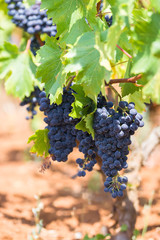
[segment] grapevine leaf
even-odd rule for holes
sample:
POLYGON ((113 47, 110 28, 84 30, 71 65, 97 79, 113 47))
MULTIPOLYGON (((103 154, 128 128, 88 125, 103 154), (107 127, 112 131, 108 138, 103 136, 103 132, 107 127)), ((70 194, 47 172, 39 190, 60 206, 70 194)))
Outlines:
POLYGON ((152 55, 158 58, 160 58, 160 39, 159 39, 155 41, 154 41, 152 45, 151 50, 152 55))
POLYGON ((41 63, 37 70, 37 77, 40 77, 42 80, 42 82, 45 82, 46 92, 48 94, 50 94, 50 98, 51 102, 56 102, 58 105, 61 101, 61 98, 58 96, 62 93, 63 89, 63 85, 65 81, 65 74, 62 73, 62 66, 61 57, 62 51, 54 38, 50 38, 48 37, 46 41, 46 44, 38 51, 41 58, 40 61, 41 63))
POLYGON ((159 58, 160 54, 160 49, 159 45, 160 41, 160 34, 159 30, 160 26, 160 14, 156 13, 153 13, 150 18, 147 18, 145 22, 143 17, 138 19, 137 18, 137 22, 135 26, 135 39, 136 43, 139 48, 138 54, 134 60, 133 64, 132 73, 143 73, 144 75, 142 82, 144 86, 142 91, 144 100, 151 99, 153 102, 160 103, 159 92, 160 94, 159 76, 160 78, 159 70, 159 66, 160 62, 159 58), (137 34, 140 32, 142 34, 137 34))
POLYGON ((97 96, 103 87, 104 79, 110 70, 110 67, 109 62, 105 69, 104 66, 101 66, 99 60, 100 62, 100 54, 98 50, 96 49, 95 45, 96 41, 95 40, 95 36, 94 32, 87 32, 82 35, 76 43, 73 48, 68 51, 68 52, 65 56, 69 63, 64 70, 68 73, 69 72, 74 72, 79 71, 78 76, 77 75, 78 82, 77 83, 83 86, 84 91, 86 95, 96 102, 97 100, 97 96))
MULTIPOLYGON (((123 54, 120 55, 118 50, 116 48, 116 46, 119 42, 123 44, 122 39, 128 42, 128 34, 130 29, 130 25, 132 13, 132 11, 134 7, 134 0, 113 0, 108 0, 108 1, 110 4, 112 13, 114 17, 113 18, 113 23, 109 30, 107 41, 108 41, 107 45, 108 49, 107 54, 108 58, 113 62, 114 62, 116 56, 117 59, 117 53, 118 51, 119 56, 118 57, 119 59, 122 55, 123 54), (122 37, 120 36, 123 35, 122 37)), ((128 44, 125 46, 124 44, 124 49, 126 50, 128 44)), ((120 47, 122 47, 121 44, 120 47)))
POLYGON ((54 22, 57 26, 58 34, 60 34, 65 31, 69 29, 71 18, 73 13, 77 10, 77 18, 79 18, 79 14, 82 18, 83 16, 83 6, 80 4, 83 2, 72 0, 51 0, 53 1, 47 0, 42 0, 42 7, 48 10, 47 13, 48 16, 52 18, 54 22))
POLYGON ((94 139, 94 133, 93 124, 95 109, 92 113, 87 115, 85 119, 87 131, 91 134, 94 139))
POLYGON ((110 236, 110 234, 105 235, 99 234, 98 234, 94 237, 92 237, 90 238, 87 233, 86 235, 85 235, 83 240, 101 240, 106 239, 107 236, 110 236))
POLYGON ((52 104, 53 102, 59 104, 62 102, 63 85, 65 81, 66 74, 64 73, 63 75, 62 71, 60 71, 57 77, 56 81, 51 80, 46 83, 45 87, 47 94, 50 93, 49 99, 50 97, 50 103, 52 104))
MULTIPOLYGON (((122 49, 126 49, 124 50, 126 51, 131 55, 133 54, 132 47, 131 43, 128 41, 128 36, 129 36, 128 32, 124 31, 126 32, 122 32, 122 34, 121 34, 119 39, 118 44, 122 49)), ((121 50, 117 47, 116 48, 116 62, 120 60, 123 56, 125 56, 121 50)), ((128 60, 128 57, 125 58, 128 60)))
POLYGON ((52 18, 54 23, 57 25, 58 35, 67 31, 72 28, 72 27, 77 20, 86 17, 89 22, 91 22, 95 21, 96 15, 96 3, 99 1, 97 0, 51 0, 53 1, 47 0, 42 0, 42 8, 44 8, 48 10, 47 12, 48 16, 52 18))
POLYGON ((98 0, 89 0, 87 4, 87 0, 86 3, 86 14, 85 16, 90 25, 92 29, 96 29, 100 27, 101 23, 100 18, 96 18, 97 10, 97 3, 100 1, 98 0))
POLYGON ((84 90, 83 90, 82 86, 76 84, 72 86, 72 88, 76 93, 73 94, 75 98, 75 100, 73 104, 72 105, 73 108, 71 113, 69 114, 74 118, 81 118, 81 120, 76 126, 77 129, 89 132, 93 136, 94 136, 93 123, 93 115, 95 111, 96 107, 92 100, 89 97, 85 96, 84 90))
POLYGON ((109 58, 112 62, 115 58, 115 51, 116 45, 122 32, 121 26, 117 23, 118 24, 115 24, 109 28, 108 36, 107 49, 108 49, 107 54, 108 60, 109 58))
MULTIPOLYGON (((151 78, 145 86, 144 86, 142 91, 143 95, 145 101, 147 101, 147 99, 151 99, 154 102, 158 104, 160 104, 160 69, 155 75, 155 76, 151 78)), ((159 63, 160 65, 160 62, 159 63)))
POLYGON ((151 0, 151 3, 152 7, 153 7, 158 11, 160 12, 160 7, 159 0, 151 0))
POLYGON ((126 96, 130 94, 134 93, 134 92, 139 90, 140 89, 133 84, 131 83, 123 83, 119 85, 122 87, 122 97, 126 96))
MULTIPOLYGON (((132 94, 136 91, 139 91, 139 88, 134 85, 135 84, 129 83, 121 83, 120 86, 122 89, 122 97, 126 96, 127 95, 132 94)), ((124 78, 128 78, 131 76, 131 72, 130 74, 132 65, 132 61, 130 58, 127 65, 127 67, 124 78)))
POLYGON ((26 52, 19 53, 17 48, 16 46, 6 42, 5 44, 4 42, 4 49, 6 52, 6 56, 5 60, 2 56, 3 63, 2 66, 2 72, 0 77, 5 79, 5 88, 7 93, 19 98, 22 99, 26 96, 29 96, 30 94, 33 89, 34 82, 36 81, 34 75, 35 75, 36 67, 33 62, 30 54, 26 52))
POLYGON ((123 25, 123 29, 126 25, 129 29, 129 23, 130 19, 132 16, 132 11, 134 7, 134 4, 135 0, 108 0, 109 3, 111 7, 112 12, 116 21, 114 22, 118 22, 122 24, 120 25, 123 25))
POLYGON ((63 42, 63 41, 67 44, 74 44, 79 36, 80 36, 85 32, 91 31, 91 30, 86 22, 85 18, 80 18, 82 19, 79 19, 73 24, 71 29, 69 29, 69 31, 64 33, 64 35, 62 39, 61 37, 61 42, 63 42))
POLYGON ((81 120, 75 127, 76 129, 81 130, 85 132, 87 132, 92 135, 93 139, 94 137, 94 133, 93 124, 94 112, 93 112, 89 114, 86 114, 86 116, 83 116, 81 120))
POLYGON ((92 104, 92 100, 89 97, 85 96, 85 94, 83 90, 82 86, 75 84, 71 87, 75 92, 74 94, 73 92, 73 94, 75 98, 75 100, 72 105, 73 109, 72 107, 72 112, 70 114, 71 117, 76 118, 83 118, 83 116, 85 116, 91 112, 92 112, 92 107, 91 109, 92 104))
POLYGON ((89 130, 86 128, 86 124, 83 118, 78 124, 76 124, 75 128, 79 130, 83 130, 81 131, 86 132, 89 130))
POLYGON ((33 140, 34 144, 31 148, 30 151, 32 153, 36 153, 38 157, 39 156, 45 156, 45 157, 49 156, 48 149, 49 151, 50 146, 48 136, 48 129, 43 129, 45 130, 37 130, 34 135, 33 135, 28 139, 28 143, 32 142, 33 140))
POLYGON ((132 65, 132 61, 130 58, 128 61, 126 70, 124 78, 129 78, 130 76, 131 69, 132 65))

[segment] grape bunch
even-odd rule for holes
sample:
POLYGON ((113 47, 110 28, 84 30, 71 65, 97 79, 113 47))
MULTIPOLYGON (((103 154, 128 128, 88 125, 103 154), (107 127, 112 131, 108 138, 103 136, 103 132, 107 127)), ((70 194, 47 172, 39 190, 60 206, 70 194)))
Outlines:
POLYGON ((40 11, 40 6, 41 2, 39 1, 38 1, 33 5, 30 8, 26 9, 24 5, 22 0, 5 0, 5 1, 8 5, 8 15, 11 16, 12 16, 12 22, 17 26, 24 29, 24 31, 28 32, 29 34, 44 33, 49 34, 47 35, 55 37, 55 36, 57 32, 56 27, 57 26, 52 24, 52 19, 48 19, 47 15, 45 10, 40 11))
POLYGON ((48 131, 49 129, 48 135, 49 141, 51 146, 49 150, 49 154, 51 155, 52 159, 59 162, 63 162, 67 161, 69 153, 73 152, 73 148, 77 145, 77 140, 79 143, 79 151, 84 154, 84 159, 78 158, 76 161, 80 168, 77 175, 80 176, 86 176, 85 170, 92 171, 93 167, 96 163, 96 149, 94 141, 91 135, 86 132, 81 131, 76 129, 75 126, 79 121, 79 119, 74 119, 68 115, 72 109, 71 105, 74 101, 74 96, 72 95, 73 91, 71 89, 67 92, 64 88, 62 102, 60 105, 54 104, 50 104, 50 101, 48 97, 46 97, 46 94, 43 90, 40 94, 40 111, 43 111, 45 116, 44 121, 47 125, 48 131))
POLYGON ((43 111, 46 116, 44 119, 44 122, 47 123, 47 127, 49 131, 48 136, 50 144, 49 154, 51 155, 53 160, 55 160, 59 162, 63 162, 67 161, 69 153, 71 153, 76 145, 76 137, 77 131, 75 128, 75 126, 78 121, 77 119, 74 119, 68 115, 71 112, 72 108, 71 104, 74 102, 74 97, 71 90, 67 91, 64 89, 62 98, 62 102, 60 105, 54 104, 50 104, 50 100, 46 96, 45 92, 43 90, 39 95, 41 99, 40 102, 40 111, 43 111))
POLYGON ((41 91, 37 85, 35 88, 34 86, 34 91, 32 91, 29 97, 25 97, 20 104, 20 106, 23 106, 28 105, 26 109, 30 114, 31 112, 31 116, 27 116, 26 119, 26 120, 33 119, 34 115, 38 114, 37 113, 36 109, 35 111, 36 106, 40 105, 40 99, 39 95, 41 92, 41 91))
POLYGON ((131 137, 139 127, 143 127, 144 123, 142 120, 142 116, 136 111, 134 103, 128 103, 124 101, 120 101, 117 110, 113 109, 113 102, 107 102, 104 107, 97 108, 94 118, 95 141, 95 145, 98 150, 98 154, 102 160, 102 169, 107 178, 104 184, 106 192, 110 192, 113 198, 123 195, 123 190, 126 189, 127 178, 123 176, 123 178, 119 176, 119 171, 128 167, 127 160, 127 156, 129 153, 128 147, 131 143, 131 137))

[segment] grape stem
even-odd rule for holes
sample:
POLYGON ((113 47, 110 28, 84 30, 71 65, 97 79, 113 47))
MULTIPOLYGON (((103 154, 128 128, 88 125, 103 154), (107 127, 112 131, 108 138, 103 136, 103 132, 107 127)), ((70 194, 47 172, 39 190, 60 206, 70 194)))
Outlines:
POLYGON ((67 79, 70 81, 68 83, 66 87, 67 92, 72 82, 76 76, 74 75, 75 76, 71 76, 67 79), (70 79, 71 80, 69 80, 69 79, 70 79))
POLYGON ((132 56, 122 48, 118 45, 116 45, 117 47, 118 48, 127 56, 131 59, 132 59, 132 56))
MULTIPOLYGON (((140 75, 137 75, 133 77, 129 78, 115 79, 110 79, 109 83, 107 84, 106 82, 106 86, 108 86, 112 84, 121 83, 132 83, 136 84, 137 82, 137 80, 142 78, 142 74, 138 74, 140 75)), ((141 84, 140 86, 142 86, 141 84)))

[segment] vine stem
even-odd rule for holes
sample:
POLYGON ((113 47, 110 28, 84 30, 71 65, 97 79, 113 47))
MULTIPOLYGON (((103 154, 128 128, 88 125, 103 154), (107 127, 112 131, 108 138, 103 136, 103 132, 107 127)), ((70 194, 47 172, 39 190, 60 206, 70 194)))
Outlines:
MULTIPOLYGON (((138 74, 140 75, 137 75, 133 77, 129 78, 115 79, 110 79, 109 83, 107 84, 106 82, 106 86, 108 86, 112 84, 121 83, 132 83, 136 84, 137 80, 142 78, 142 74, 138 74)), ((140 86, 142 86, 141 84, 140 86)))
POLYGON ((122 48, 118 45, 116 45, 117 47, 118 48, 126 55, 131 59, 132 59, 132 56, 122 48))
POLYGON ((30 38, 27 42, 26 48, 24 52, 25 53, 27 53, 30 48, 31 43, 31 39, 30 38))
POLYGON ((70 76, 68 79, 69 81, 66 87, 67 92, 72 82, 76 76, 75 75, 74 76, 70 76), (70 78, 71 78, 71 79, 70 78), (69 79, 70 79, 70 80, 69 79))

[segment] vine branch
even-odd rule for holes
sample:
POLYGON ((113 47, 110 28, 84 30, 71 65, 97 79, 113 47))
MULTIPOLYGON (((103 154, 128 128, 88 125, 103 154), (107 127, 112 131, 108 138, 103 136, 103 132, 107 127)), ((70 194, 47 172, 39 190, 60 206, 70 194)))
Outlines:
POLYGON ((142 74, 138 74, 140 75, 137 75, 133 77, 129 78, 115 79, 110 79, 109 83, 106 83, 106 86, 108 86, 112 84, 121 83, 136 83, 138 79, 141 79, 142 78, 142 74))

